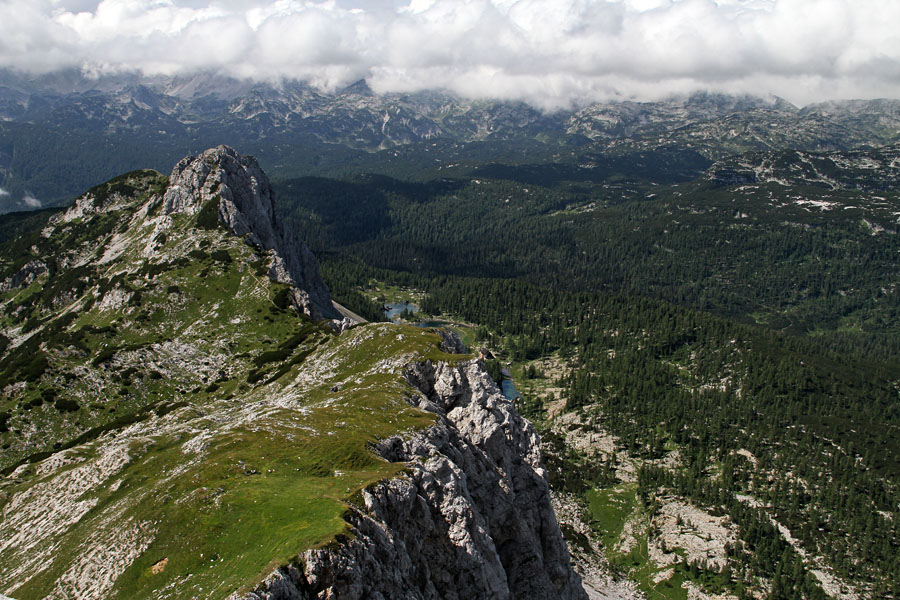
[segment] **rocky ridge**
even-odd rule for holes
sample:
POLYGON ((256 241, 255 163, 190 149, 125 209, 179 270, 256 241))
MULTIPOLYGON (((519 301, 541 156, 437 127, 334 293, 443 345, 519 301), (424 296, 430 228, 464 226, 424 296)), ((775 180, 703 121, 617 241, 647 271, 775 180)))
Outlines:
POLYGON ((6 473, 0 481, 0 592, 19 598, 298 598, 369 597, 474 598, 584 597, 553 514, 536 435, 474 359, 454 353, 463 350, 458 340, 416 328, 386 324, 330 328, 293 309, 320 311, 327 291, 302 245, 291 246, 272 218, 269 182, 253 160, 221 146, 180 162, 168 180, 153 172, 134 172, 91 190, 74 205, 16 243, 28 256, 4 265, 2 378, 0 405, 6 473))
POLYGON ((538 439, 530 423, 522 419, 486 373, 480 361, 470 360, 454 363, 429 361, 407 365, 404 378, 416 388, 409 402, 438 416, 438 422, 427 430, 410 435, 393 436, 378 443, 374 450, 388 461, 409 463, 405 477, 380 482, 362 491, 360 501, 350 513, 353 540, 337 549, 307 550, 296 564, 278 570, 244 600, 289 600, 311 598, 549 598, 587 598, 574 571, 550 502, 549 490, 541 463, 538 439))
POLYGON ((786 187, 793 185, 810 185, 831 190, 857 190, 882 193, 894 191, 900 179, 900 146, 892 145, 873 150, 861 150, 842 152, 814 153, 798 151, 770 152, 762 153, 753 152, 718 161, 709 168, 706 174, 707 179, 720 186, 766 183, 775 183, 786 187))

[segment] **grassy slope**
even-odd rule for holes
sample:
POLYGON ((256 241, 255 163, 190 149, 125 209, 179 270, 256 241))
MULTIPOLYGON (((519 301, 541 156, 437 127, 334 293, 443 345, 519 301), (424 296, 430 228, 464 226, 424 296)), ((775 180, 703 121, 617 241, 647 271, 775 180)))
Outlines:
MULTIPOLYGON (((32 535, 33 548, 12 545, 0 570, 5 591, 22 600, 45 597, 79 571, 87 552, 114 552, 128 537, 129 552, 143 548, 105 595, 123 598, 160 597, 219 597, 250 586, 306 548, 326 544, 347 529, 342 516, 351 497, 368 484, 398 474, 405 465, 384 463, 367 448, 375 440, 432 423, 433 417, 410 407, 405 398, 413 391, 398 372, 411 361, 457 359, 438 350, 439 336, 417 328, 377 325, 358 328, 339 337, 284 308, 284 288, 265 277, 265 257, 221 229, 197 228, 193 217, 179 216, 163 238, 137 220, 129 222, 134 206, 100 218, 116 220, 108 235, 92 245, 94 259, 114 245, 125 249, 117 259, 84 271, 87 284, 60 303, 45 297, 58 275, 45 275, 26 289, 5 293, 4 330, 17 332, 29 318, 38 323, 31 343, 47 363, 44 370, 25 382, 13 351, 2 357, 10 385, 0 398, 0 408, 9 414, 9 431, 3 433, 3 466, 12 466, 29 455, 78 442, 84 443, 62 454, 62 467, 52 468, 53 461, 25 466, 0 482, 0 507, 33 510, 43 489, 63 490, 73 473, 99 473, 97 482, 73 496, 58 495, 60 504, 83 502, 94 505, 78 522, 52 535, 32 535), (124 464, 108 472, 99 467, 117 444, 128 454, 124 464), (12 575, 36 555, 43 558, 24 574, 12 575), (152 239, 155 249, 149 260, 141 252, 152 239), (120 304, 103 301, 119 294, 120 304), (55 398, 32 406, 35 398, 55 398), (164 570, 152 567, 167 558, 164 570)), ((62 589, 79 589, 71 582, 62 589)))

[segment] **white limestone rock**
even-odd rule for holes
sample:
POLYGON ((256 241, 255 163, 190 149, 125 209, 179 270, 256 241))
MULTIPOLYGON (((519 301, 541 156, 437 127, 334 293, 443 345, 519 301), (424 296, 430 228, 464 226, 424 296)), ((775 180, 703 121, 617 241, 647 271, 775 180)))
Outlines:
POLYGON ((26 287, 32 283, 35 279, 48 270, 46 264, 40 260, 32 260, 24 265, 14 274, 0 282, 0 292, 5 292, 14 289, 26 287))
POLYGON ((523 419, 486 373, 480 361, 471 360, 458 363, 416 364, 406 367, 406 379, 420 391, 411 402, 439 416, 439 421, 426 431, 385 439, 375 449, 388 460, 410 463, 406 476, 378 483, 363 492, 364 505, 350 512, 353 540, 343 539, 338 547, 304 552, 300 564, 278 570, 243 600, 360 599, 364 598, 457 599, 587 599, 579 578, 571 567, 569 554, 552 509, 547 481, 540 461, 539 440, 530 423, 523 419))
POLYGON ((285 234, 275 215, 273 190, 268 178, 252 156, 240 155, 229 146, 217 146, 198 155, 184 158, 175 166, 170 176, 169 186, 163 198, 162 212, 165 216, 177 213, 197 214, 210 201, 218 201, 218 218, 235 235, 246 237, 247 241, 266 250, 275 250, 268 275, 275 281, 294 286, 294 305, 316 319, 340 317, 332 306, 329 290, 319 276, 317 261, 305 243, 285 234))

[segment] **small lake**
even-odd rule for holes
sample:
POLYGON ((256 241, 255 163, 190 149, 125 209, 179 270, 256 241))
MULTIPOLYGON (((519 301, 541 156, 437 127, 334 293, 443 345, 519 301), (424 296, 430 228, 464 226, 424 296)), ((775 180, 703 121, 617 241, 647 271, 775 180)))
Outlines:
POLYGON ((505 397, 509 400, 514 400, 522 397, 518 391, 512 379, 504 379, 500 382, 502 391, 505 397))
POLYGON ((392 321, 399 317, 405 310, 415 313, 419 311, 419 309, 415 304, 409 303, 388 303, 384 305, 385 309, 384 313, 387 318, 392 321))
POLYGON ((412 324, 418 327, 425 328, 435 328, 442 327, 450 323, 446 321, 431 320, 412 324))

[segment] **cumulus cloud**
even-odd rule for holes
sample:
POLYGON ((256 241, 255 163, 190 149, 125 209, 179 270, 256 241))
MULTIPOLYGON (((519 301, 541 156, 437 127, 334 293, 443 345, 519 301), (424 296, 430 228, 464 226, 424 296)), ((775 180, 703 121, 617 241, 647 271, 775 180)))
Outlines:
POLYGON ((900 96, 900 2, 869 0, 274 0, 0 0, 0 66, 42 72, 62 67, 78 67, 93 73, 129 71, 168 75, 206 70, 259 79, 298 78, 331 89, 365 77, 376 91, 406 91, 442 87, 467 95, 521 98, 549 107, 612 98, 650 99, 700 89, 781 95, 799 104, 828 98, 900 96))
POLYGON ((0 188, 0 198, 7 197, 11 194, 6 190, 2 188, 0 188))
POLYGON ((30 209, 37 209, 42 207, 41 201, 36 198, 30 193, 26 192, 21 201, 22 205, 30 209))

